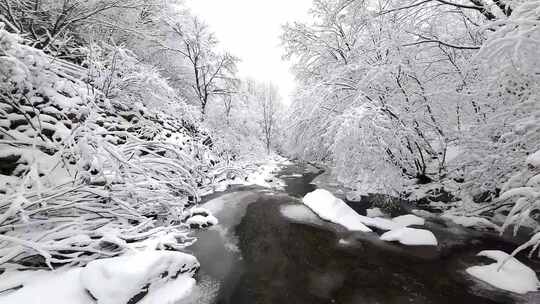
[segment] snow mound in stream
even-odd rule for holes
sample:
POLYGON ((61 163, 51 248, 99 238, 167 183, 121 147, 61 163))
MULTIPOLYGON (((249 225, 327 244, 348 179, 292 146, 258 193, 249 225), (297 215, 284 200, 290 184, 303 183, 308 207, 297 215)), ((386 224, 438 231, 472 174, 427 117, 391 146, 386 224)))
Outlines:
POLYGON ((366 209, 366 213, 367 217, 373 218, 380 217, 384 217, 385 215, 380 208, 375 207, 375 208, 366 209))
POLYGON ((404 227, 389 231, 381 235, 380 239, 384 241, 397 241, 401 243, 401 244, 414 246, 417 245, 428 245, 437 246, 438 244, 437 240, 432 232, 424 229, 420 229, 404 227))
POLYGON ((480 280, 500 289, 522 294, 529 292, 537 291, 540 286, 540 283, 534 271, 530 268, 508 254, 504 252, 496 250, 486 250, 481 252, 477 255, 486 257, 494 260, 497 262, 487 265, 477 266, 473 266, 466 269, 467 273, 480 280))
POLYGON ((406 214, 408 215, 404 215, 393 218, 392 221, 398 225, 398 226, 405 227, 413 225, 417 225, 422 226, 425 224, 425 220, 422 218, 412 214, 406 214))
POLYGON ((370 219, 357 214, 356 212, 340 199, 332 195, 329 191, 322 189, 318 189, 305 195, 302 201, 307 206, 320 217, 323 219, 343 226, 349 230, 354 231, 370 232, 372 230, 362 223, 364 218, 370 219))
POLYGON ((300 223, 317 224, 323 223, 322 222, 319 217, 312 211, 307 207, 303 205, 281 205, 280 208, 280 213, 285 217, 292 221, 300 223))
POLYGON ((336 197, 328 191, 323 189, 319 189, 307 194, 303 199, 303 203, 307 206, 320 217, 325 220, 341 225, 352 231, 359 231, 368 232, 373 231, 367 226, 377 228, 383 230, 394 230, 413 225, 424 225, 424 219, 411 214, 397 217, 392 219, 377 217, 372 218, 367 216, 362 216, 357 213, 342 200, 336 197))

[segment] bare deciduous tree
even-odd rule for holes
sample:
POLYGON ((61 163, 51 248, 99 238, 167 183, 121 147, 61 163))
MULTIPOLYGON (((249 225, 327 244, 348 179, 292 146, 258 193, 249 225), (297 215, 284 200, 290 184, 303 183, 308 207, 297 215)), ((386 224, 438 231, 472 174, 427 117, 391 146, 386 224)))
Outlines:
POLYGON ((277 114, 279 107, 280 100, 279 99, 278 90, 276 86, 268 82, 261 90, 261 92, 259 100, 261 108, 261 124, 267 153, 269 154, 273 143, 273 139, 275 135, 276 128, 277 114))
POLYGON ((207 25, 195 17, 192 17, 187 27, 179 23, 169 22, 168 24, 175 37, 174 46, 161 45, 165 50, 174 52, 182 55, 186 60, 192 71, 192 80, 190 86, 200 102, 201 116, 201 120, 204 120, 208 103, 215 95, 226 95, 234 92, 233 88, 238 81, 236 77, 238 58, 226 52, 222 53, 218 53, 216 49, 218 42, 214 35, 209 29, 207 25))

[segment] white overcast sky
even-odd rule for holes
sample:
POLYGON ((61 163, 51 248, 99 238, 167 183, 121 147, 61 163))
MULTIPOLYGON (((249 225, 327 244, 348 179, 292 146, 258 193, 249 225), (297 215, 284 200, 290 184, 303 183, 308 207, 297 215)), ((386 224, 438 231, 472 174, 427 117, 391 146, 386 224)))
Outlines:
POLYGON ((271 81, 278 86, 285 103, 289 103, 289 96, 294 88, 294 78, 289 70, 290 64, 280 59, 283 53, 280 44, 281 25, 289 21, 304 20, 308 19, 308 11, 311 6, 311 0, 186 0, 186 4, 191 8, 194 13, 206 21, 219 39, 222 47, 239 57, 242 61, 239 66, 240 75, 252 77, 260 81, 271 81))

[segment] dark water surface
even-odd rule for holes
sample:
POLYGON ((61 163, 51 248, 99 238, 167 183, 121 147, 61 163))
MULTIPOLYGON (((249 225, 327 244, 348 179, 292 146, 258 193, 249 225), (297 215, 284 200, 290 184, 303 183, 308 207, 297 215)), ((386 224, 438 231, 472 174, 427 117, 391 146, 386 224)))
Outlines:
MULTIPOLYGON (((310 183, 318 174, 302 165, 293 165, 283 168, 280 174, 286 185, 283 191, 272 191, 254 187, 241 187, 213 196, 222 200, 222 207, 209 207, 220 221, 219 225, 198 234, 199 240, 190 249, 199 259, 201 267, 198 277, 198 286, 192 297, 182 303, 254 304, 259 303, 297 304, 338 303, 342 304, 363 303, 399 304, 411 303, 540 303, 538 294, 517 295, 497 290, 473 279, 464 272, 467 267, 487 261, 474 256, 480 251, 486 249, 497 249, 509 252, 516 246, 489 234, 478 233, 441 221, 428 221, 425 226, 436 235, 440 246, 420 246, 408 247, 397 244, 380 241, 376 233, 348 232, 336 225, 325 222, 300 223, 283 216, 279 209, 285 205, 300 204, 299 198, 317 188, 310 183)), ((539 270, 540 265, 519 255, 518 259, 539 270)))

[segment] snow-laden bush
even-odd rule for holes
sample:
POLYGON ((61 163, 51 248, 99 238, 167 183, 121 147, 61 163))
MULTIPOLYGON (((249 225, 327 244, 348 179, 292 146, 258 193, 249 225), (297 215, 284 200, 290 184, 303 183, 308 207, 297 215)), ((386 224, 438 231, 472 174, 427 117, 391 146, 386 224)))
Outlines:
MULTIPOLYGON (((70 75, 42 52, 24 44, 21 38, 0 28, 0 194, 0 264, 8 262, 47 264, 84 264, 98 257, 115 256, 131 248, 144 245, 175 249, 193 240, 187 235, 188 226, 185 222, 190 215, 185 209, 197 201, 197 189, 211 182, 216 169, 210 170, 216 163, 210 150, 201 143, 204 138, 182 120, 182 113, 174 113, 178 118, 122 98, 107 98, 102 92, 70 75), (149 239, 154 241, 140 243, 149 239)), ((122 86, 115 87, 117 96, 122 96, 122 86)), ((135 100, 143 96, 131 96, 135 100)))
POLYGON ((521 226, 527 226, 533 229, 534 234, 529 241, 518 247, 512 255, 531 247, 530 256, 540 247, 540 126, 538 122, 540 118, 540 56, 540 30, 537 25, 540 14, 540 1, 533 1, 524 1, 516 5, 510 17, 491 24, 492 32, 487 43, 480 52, 479 57, 488 63, 495 83, 499 89, 494 91, 493 102, 502 104, 489 121, 488 129, 495 128, 498 133, 491 137, 491 142, 486 140, 483 145, 478 145, 474 151, 485 158, 478 167, 479 170, 486 170, 486 178, 496 186, 502 185, 501 189, 502 193, 495 203, 501 210, 510 205, 510 210, 503 225, 503 231, 512 226, 515 234, 521 226), (494 173, 490 166, 495 169, 497 174, 493 177, 488 176, 494 173), (522 169, 524 158, 526 168, 522 169))
POLYGON ((403 179, 406 174, 415 172, 415 166, 408 161, 414 158, 410 150, 400 149, 406 140, 413 141, 414 134, 405 128, 395 128, 393 121, 381 113, 383 109, 367 106, 363 106, 346 112, 333 124, 337 130, 333 145, 336 167, 339 172, 339 179, 346 183, 354 182, 355 189, 361 193, 382 193, 399 194, 404 183, 403 179))
POLYGON ((509 179, 503 188, 503 192, 497 201, 499 206, 508 205, 508 201, 512 206, 507 216, 502 228, 503 231, 508 228, 513 226, 514 233, 517 233, 518 229, 523 226, 527 226, 533 228, 534 235, 530 240, 515 250, 513 254, 514 255, 521 251, 531 247, 530 256, 540 245, 540 154, 540 150, 528 156, 526 163, 527 167, 509 179))
POLYGON ((180 115, 187 123, 194 125, 199 112, 194 106, 190 106, 177 92, 159 72, 157 68, 151 65, 141 62, 133 52, 126 48, 118 46, 91 44, 86 50, 87 58, 83 63, 88 69, 88 81, 108 98, 122 101, 127 104, 140 103, 150 109, 163 111, 180 115))
POLYGON ((471 89, 480 109, 480 118, 468 128, 462 143, 464 153, 456 161, 455 167, 464 168, 465 183, 464 187, 475 194, 487 191, 494 193, 504 184, 506 180, 521 168, 523 159, 540 148, 540 126, 538 122, 540 114, 540 34, 537 21, 540 16, 540 1, 525 1, 515 7, 511 16, 492 23, 486 28, 490 29, 488 39, 476 57, 482 77, 471 89))

